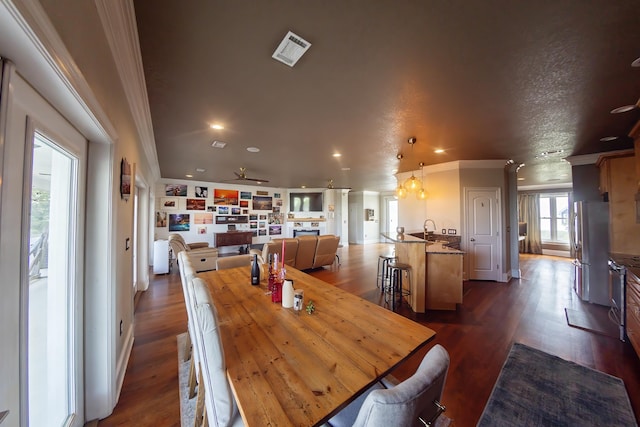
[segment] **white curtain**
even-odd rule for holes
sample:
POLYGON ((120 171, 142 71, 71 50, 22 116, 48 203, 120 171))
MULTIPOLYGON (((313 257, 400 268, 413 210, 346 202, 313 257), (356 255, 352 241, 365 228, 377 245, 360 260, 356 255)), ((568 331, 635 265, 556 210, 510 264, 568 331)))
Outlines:
POLYGON ((541 236, 540 229, 540 217, 539 194, 518 194, 518 211, 519 221, 527 223, 527 233, 524 240, 520 242, 519 252, 523 253, 542 254, 541 236))

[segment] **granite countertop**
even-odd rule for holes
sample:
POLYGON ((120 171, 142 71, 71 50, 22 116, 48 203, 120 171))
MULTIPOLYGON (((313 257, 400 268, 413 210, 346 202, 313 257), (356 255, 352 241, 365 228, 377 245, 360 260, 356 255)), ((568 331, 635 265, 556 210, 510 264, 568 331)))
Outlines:
POLYGON ((449 242, 429 242, 432 244, 427 245, 426 250, 426 254, 442 254, 459 255, 463 255, 465 252, 454 248, 448 247, 447 244, 449 242))
POLYGON ((401 235, 394 233, 386 233, 384 232, 380 234, 387 239, 395 243, 408 244, 425 244, 426 248, 426 253, 441 254, 464 254, 464 252, 460 250, 448 247, 446 242, 440 242, 430 241, 409 235, 405 233, 401 235))

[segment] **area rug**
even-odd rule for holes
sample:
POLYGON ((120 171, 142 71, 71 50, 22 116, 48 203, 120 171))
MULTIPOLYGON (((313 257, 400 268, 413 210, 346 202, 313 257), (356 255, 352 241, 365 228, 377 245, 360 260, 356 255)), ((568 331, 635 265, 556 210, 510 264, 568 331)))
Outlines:
POLYGON ((623 381, 618 378, 571 362, 516 342, 512 347, 477 426, 623 426, 628 427, 637 425, 623 381))
POLYGON ((178 361, 178 370, 179 388, 180 402, 181 424, 182 427, 193 427, 194 425, 195 410, 197 395, 190 399, 189 398, 188 384, 190 361, 184 361, 184 352, 185 342, 187 339, 187 332, 177 335, 178 361))
MULTIPOLYGON (((188 397, 188 391, 189 361, 184 361, 184 349, 185 341, 187 338, 187 333, 184 333, 177 336, 178 354, 178 367, 180 403, 181 421, 181 427, 193 427, 194 424, 195 410, 197 395, 190 399, 188 397)), ((435 427, 447 427, 451 425, 452 420, 443 414, 435 421, 435 427)))
POLYGON ((590 310, 586 308, 582 310, 577 310, 565 308, 565 312, 568 325, 574 327, 614 338, 619 338, 618 326, 608 317, 606 309, 600 310, 590 310))

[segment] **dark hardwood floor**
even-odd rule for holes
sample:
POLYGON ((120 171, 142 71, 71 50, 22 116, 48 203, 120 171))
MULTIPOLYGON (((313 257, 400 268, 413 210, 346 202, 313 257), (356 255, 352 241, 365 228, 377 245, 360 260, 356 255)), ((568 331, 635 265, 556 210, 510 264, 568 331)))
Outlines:
MULTIPOLYGON (((394 372, 399 379, 404 379, 413 373, 426 351, 438 342, 449 351, 451 361, 443 401, 447 408, 446 415, 453 419, 455 426, 474 426, 478 420, 513 342, 519 342, 624 379, 636 418, 640 420, 640 361, 629 344, 614 338, 567 326, 564 309, 607 309, 582 303, 571 289, 572 265, 566 258, 523 255, 521 259, 522 278, 505 283, 485 282, 464 282, 464 303, 454 312, 436 311, 417 316, 404 305, 399 312, 435 330, 437 336, 428 346, 394 372)), ((186 317, 179 274, 175 267, 170 274, 153 277, 149 290, 141 295, 136 312, 135 341, 119 402, 111 416, 99 422, 99 426, 178 426, 180 422, 178 396, 176 335, 186 330, 186 317)), ((314 271, 310 274, 371 301, 382 302, 375 278, 378 255, 390 251, 390 246, 383 244, 353 245, 339 249, 341 266, 314 271)))

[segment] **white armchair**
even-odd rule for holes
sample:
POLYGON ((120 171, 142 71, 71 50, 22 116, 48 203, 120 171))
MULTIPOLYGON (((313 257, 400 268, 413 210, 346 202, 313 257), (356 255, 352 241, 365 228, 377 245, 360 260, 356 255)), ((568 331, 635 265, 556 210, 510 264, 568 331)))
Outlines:
POLYGON ((218 249, 216 248, 209 247, 207 242, 199 242, 187 244, 181 235, 177 234, 170 234, 168 237, 168 242, 176 257, 181 252, 185 252, 193 265, 194 269, 198 272, 216 269, 216 263, 218 256, 218 249))

